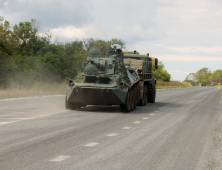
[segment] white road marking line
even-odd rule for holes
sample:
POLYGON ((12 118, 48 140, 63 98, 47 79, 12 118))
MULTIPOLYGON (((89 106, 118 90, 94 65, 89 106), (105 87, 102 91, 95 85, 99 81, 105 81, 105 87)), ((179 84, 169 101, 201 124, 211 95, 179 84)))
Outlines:
POLYGON ((30 110, 33 111, 48 111, 46 110, 30 110))
POLYGON ((0 122, 0 125, 7 124, 9 122, 0 122))
POLYGON ((93 147, 99 144, 100 143, 95 142, 91 142, 93 143, 90 143, 83 146, 89 147, 93 147))
POLYGON ((138 124, 142 122, 140 121, 134 121, 136 122, 132 122, 138 124))
POLYGON ((112 133, 106 136, 113 137, 118 135, 118 133, 117 133, 112 133))
POLYGON ((195 100, 192 100, 187 103, 187 104, 191 104, 195 102, 195 100))
POLYGON ((148 114, 151 115, 155 115, 153 114, 148 114))
POLYGON ((131 129, 131 127, 124 127, 121 129, 131 129))
MULTIPOLYGON (((50 114, 43 115, 35 117, 25 118, 24 120, 28 120, 38 118, 52 115, 61 113, 68 112, 68 110, 64 111, 63 111, 50 114)), ((23 120, 17 120, 18 121, 13 121, 2 124, 0 124, 1 125, 7 124, 10 123, 19 122, 23 120)))
POLYGON ((17 119, 24 120, 22 119, 26 120, 24 119, 30 119, 28 118, 0 118, 1 119, 17 119))
POLYGON ((141 119, 148 119, 148 117, 144 117, 141 119))
POLYGON ((10 119, 14 119, 25 120, 30 118, 12 118, 10 119))
POLYGON ((67 111, 63 111, 55 113, 43 115, 39 116, 26 118, 28 121, 28 119, 32 119, 42 117, 48 116, 60 113, 68 112, 70 110, 65 110, 67 111))
POLYGON ((0 122, 0 125, 9 124, 9 123, 18 122, 16 121, 12 121, 10 122, 0 122))
POLYGON ((16 113, 14 114, 26 113, 28 112, 13 112, 13 114, 16 113))
POLYGON ((17 98, 12 98, 4 99, 0 100, 0 102, 5 101, 18 100, 20 100, 32 98, 38 98, 49 97, 60 96, 64 96, 66 95, 62 95, 58 94, 59 95, 50 95, 40 96, 42 97, 38 96, 29 97, 17 98))
POLYGON ((60 156, 55 158, 48 161, 56 162, 60 162, 70 157, 71 156, 66 156, 62 155, 60 156))
POLYGON ((20 116, 18 115, 12 115, 8 114, 10 115, 0 115, 1 116, 5 117, 6 116, 20 116))

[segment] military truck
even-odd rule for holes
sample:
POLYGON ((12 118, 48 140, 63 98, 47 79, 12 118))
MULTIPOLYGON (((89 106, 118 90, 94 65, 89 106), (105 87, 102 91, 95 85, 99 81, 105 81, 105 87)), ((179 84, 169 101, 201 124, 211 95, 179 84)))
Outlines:
MULTIPOLYGON (((82 68, 74 80, 69 79, 65 101, 65 105, 66 109, 71 109, 71 110, 87 106, 88 105, 119 105, 122 111, 127 112, 134 110, 138 105, 142 106, 147 104, 147 102, 154 103, 156 95, 156 79, 152 75, 152 60, 149 56, 149 54, 145 55, 138 55, 134 50, 134 54, 127 54, 123 53, 121 44, 111 44, 109 49, 103 57, 101 51, 98 47, 91 48, 88 52, 88 56, 83 63, 82 68)), ((155 58, 155 69, 159 68, 158 67, 158 59, 155 58)))

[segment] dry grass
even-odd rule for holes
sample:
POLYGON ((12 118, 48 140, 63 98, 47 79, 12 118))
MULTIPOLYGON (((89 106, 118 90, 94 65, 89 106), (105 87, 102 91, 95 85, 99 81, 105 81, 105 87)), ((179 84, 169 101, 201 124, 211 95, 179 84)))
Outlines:
MULTIPOLYGON (((5 89, 0 88, 0 99, 12 98, 23 97, 39 96, 48 95, 61 94, 65 94, 66 92, 67 81, 59 84, 60 83, 47 83, 35 82, 32 87, 27 88, 17 85, 19 84, 13 83, 10 85, 11 86, 5 89)), ((183 88, 192 86, 188 83, 184 82, 171 82, 157 81, 157 89, 161 89, 178 88, 183 88)))
POLYGON ((158 80, 157 81, 156 88, 159 89, 163 89, 178 88, 183 88, 190 87, 193 86, 189 83, 185 82, 166 82, 158 80))
POLYGON ((48 95, 59 94, 64 94, 66 93, 66 89, 67 83, 65 82, 58 84, 60 83, 45 83, 35 82, 32 87, 27 88, 17 85, 19 84, 13 83, 12 82, 11 86, 5 89, 0 88, 0 99, 11 98, 23 97, 38 96, 48 95))

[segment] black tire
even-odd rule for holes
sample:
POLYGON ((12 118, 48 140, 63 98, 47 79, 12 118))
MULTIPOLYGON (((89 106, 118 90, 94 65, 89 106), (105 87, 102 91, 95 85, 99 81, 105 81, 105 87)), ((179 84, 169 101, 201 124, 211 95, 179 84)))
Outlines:
POLYGON ((142 99, 140 99, 139 105, 142 106, 144 105, 144 89, 143 91, 143 95, 142 99))
POLYGON ((140 103, 140 89, 138 85, 137 87, 137 105, 141 104, 140 103))
POLYGON ((148 94, 147 89, 147 85, 145 85, 144 88, 144 100, 142 101, 144 101, 143 105, 146 105, 147 103, 148 94))
POLYGON ((140 104, 138 105, 142 106, 145 105, 145 101, 146 91, 147 93, 145 86, 147 85, 144 85, 143 90, 143 96, 141 100, 140 98, 140 104))
POLYGON ((151 91, 151 93, 149 93, 149 97, 148 98, 150 103, 155 103, 156 93, 156 85, 151 91))
POLYGON ((131 89, 130 103, 131 108, 130 106, 130 111, 134 110, 135 105, 134 107, 135 102, 134 91, 135 90, 131 89))
POLYGON ((133 110, 137 107, 138 97, 138 89, 136 88, 134 88, 134 106, 133 110))
POLYGON ((120 105, 120 111, 123 112, 124 112, 124 104, 120 104, 119 107, 120 105))
POLYGON ((130 98, 131 94, 131 90, 129 90, 126 97, 125 102, 124 106, 123 104, 124 112, 129 112, 131 107, 131 103, 130 98))

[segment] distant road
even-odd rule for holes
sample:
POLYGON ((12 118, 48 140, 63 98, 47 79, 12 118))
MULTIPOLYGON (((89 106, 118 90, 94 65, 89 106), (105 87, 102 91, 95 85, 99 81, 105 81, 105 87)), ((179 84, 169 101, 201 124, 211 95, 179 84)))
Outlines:
POLYGON ((195 170, 222 169, 222 96, 222 88, 206 87, 193 87, 181 89, 157 90, 157 99, 155 104, 148 103, 146 106, 136 108, 133 112, 127 113, 120 112, 118 106, 90 106, 73 111, 65 110, 64 105, 64 96, 56 96, 40 97, 16 100, 0 101, 0 170, 38 170, 42 169, 47 170, 93 170, 97 169, 110 170, 117 170, 121 169, 128 170, 195 170))

